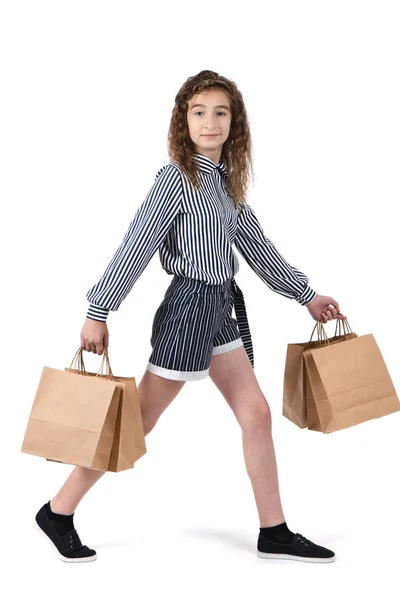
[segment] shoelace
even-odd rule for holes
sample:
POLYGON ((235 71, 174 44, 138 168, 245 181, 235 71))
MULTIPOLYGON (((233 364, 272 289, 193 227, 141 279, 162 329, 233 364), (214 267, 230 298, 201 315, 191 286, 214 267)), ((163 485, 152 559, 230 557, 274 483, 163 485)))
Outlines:
POLYGON ((309 546, 313 543, 311 541, 302 535, 298 533, 296 537, 299 542, 305 544, 305 546, 309 546))

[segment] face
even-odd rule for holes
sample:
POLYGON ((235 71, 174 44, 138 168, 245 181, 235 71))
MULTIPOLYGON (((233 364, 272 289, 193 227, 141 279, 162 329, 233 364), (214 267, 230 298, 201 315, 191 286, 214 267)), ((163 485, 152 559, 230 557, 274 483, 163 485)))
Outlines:
POLYGON ((195 145, 196 151, 217 163, 219 162, 223 145, 229 135, 231 120, 230 101, 228 95, 218 89, 212 89, 193 96, 189 101, 188 106, 187 119, 190 137, 195 145))

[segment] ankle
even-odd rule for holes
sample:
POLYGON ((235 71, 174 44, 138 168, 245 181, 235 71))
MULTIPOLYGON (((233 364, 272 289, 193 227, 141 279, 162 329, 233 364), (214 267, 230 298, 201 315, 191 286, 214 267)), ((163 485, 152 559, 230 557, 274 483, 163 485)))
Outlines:
POLYGON ((76 506, 70 504, 61 499, 58 499, 56 495, 54 498, 50 500, 50 508, 52 512, 63 515, 70 515, 74 513, 76 509, 76 506))
POLYGON ((265 538, 271 541, 275 541, 279 543, 292 543, 294 538, 294 534, 287 526, 286 521, 281 523, 273 526, 267 527, 260 527, 260 535, 265 538))
POLYGON ((277 516, 264 519, 260 519, 260 528, 273 527, 280 524, 284 522, 286 522, 285 518, 283 514, 278 514, 277 516))

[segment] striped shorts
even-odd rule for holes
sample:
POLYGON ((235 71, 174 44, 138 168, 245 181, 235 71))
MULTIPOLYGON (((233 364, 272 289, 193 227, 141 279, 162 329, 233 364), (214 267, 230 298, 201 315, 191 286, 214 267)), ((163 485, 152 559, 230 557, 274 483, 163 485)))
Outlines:
POLYGON ((152 349, 146 369, 164 378, 185 381, 199 380, 208 377, 211 356, 230 351, 243 345, 253 368, 254 362, 252 343, 243 296, 233 277, 222 284, 214 285, 184 277, 175 274, 154 316, 150 341, 152 349), (231 315, 234 306, 236 318, 231 315))

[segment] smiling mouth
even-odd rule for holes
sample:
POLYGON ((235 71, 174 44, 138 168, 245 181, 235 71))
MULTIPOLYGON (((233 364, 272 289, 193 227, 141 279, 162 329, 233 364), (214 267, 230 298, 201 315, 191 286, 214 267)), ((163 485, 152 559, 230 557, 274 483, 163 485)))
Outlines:
POLYGON ((203 134, 204 137, 215 137, 220 134, 203 134))

